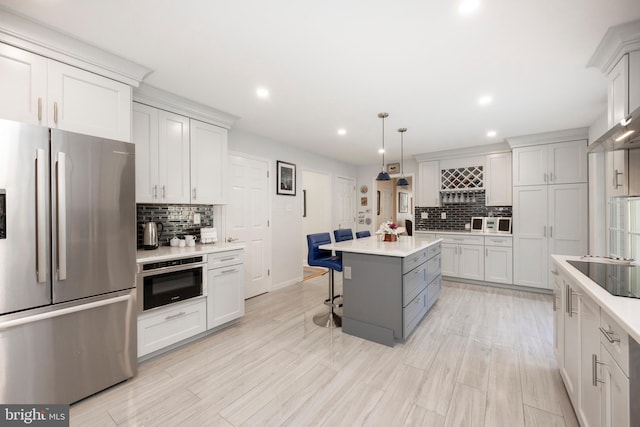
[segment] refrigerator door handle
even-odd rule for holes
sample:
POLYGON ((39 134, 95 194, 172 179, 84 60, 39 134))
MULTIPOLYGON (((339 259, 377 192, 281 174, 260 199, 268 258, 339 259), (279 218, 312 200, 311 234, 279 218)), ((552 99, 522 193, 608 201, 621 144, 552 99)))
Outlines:
POLYGON ((67 270, 66 225, 66 155, 62 152, 57 152, 57 167, 56 171, 57 177, 57 238, 58 245, 57 249, 58 273, 58 280, 65 280, 67 277, 67 270))
POLYGON ((36 265, 37 283, 43 283, 47 281, 47 273, 46 269, 47 261, 47 243, 46 236, 47 232, 46 225, 47 218, 46 205, 46 188, 45 149, 37 149, 36 152, 36 265))

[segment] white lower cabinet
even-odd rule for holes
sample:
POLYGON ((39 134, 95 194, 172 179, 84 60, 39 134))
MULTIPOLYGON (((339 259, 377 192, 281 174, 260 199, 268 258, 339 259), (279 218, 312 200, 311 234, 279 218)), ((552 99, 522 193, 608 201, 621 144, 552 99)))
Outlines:
POLYGON ((207 299, 207 329, 211 329, 238 318, 244 315, 245 310, 244 301, 244 273, 243 254, 242 250, 231 251, 209 254, 208 259, 208 269, 207 284, 208 288, 207 299))
POLYGON ((463 240, 463 238, 453 237, 444 237, 438 234, 438 238, 444 238, 441 249, 442 263, 441 271, 443 276, 457 277, 478 280, 484 280, 484 246, 450 243, 451 240, 463 240))
POLYGON ((581 367, 580 374, 582 384, 579 395, 579 404, 577 409, 578 417, 582 422, 582 427, 592 427, 600 425, 600 389, 597 380, 597 362, 600 351, 600 334, 599 330, 600 318, 600 309, 598 305, 585 295, 580 296, 580 324, 581 358, 580 363, 581 367))
POLYGON ((138 357, 141 357, 203 332, 207 329, 207 302, 205 297, 199 297, 179 303, 175 303, 163 308, 155 309, 138 317, 138 357))
POLYGON ((600 425, 603 427, 623 427, 630 426, 630 406, 629 379, 618 365, 613 357, 605 347, 601 344, 600 353, 600 362, 602 367, 601 382, 601 421, 600 425))
POLYGON ((563 354, 564 358, 561 373, 565 386, 573 404, 574 408, 578 408, 578 390, 580 386, 580 363, 581 357, 580 350, 580 311, 579 296, 569 282, 565 280, 564 283, 565 301, 564 314, 564 345, 563 354))
POLYGON ((497 283, 508 284, 513 284, 513 266, 512 241, 512 237, 495 236, 497 237, 485 237, 485 253, 484 280, 497 283))
POLYGON ((513 284, 513 269, 512 236, 497 236, 465 234, 437 234, 436 238, 443 238, 442 249, 442 275, 452 277, 506 284, 513 284))

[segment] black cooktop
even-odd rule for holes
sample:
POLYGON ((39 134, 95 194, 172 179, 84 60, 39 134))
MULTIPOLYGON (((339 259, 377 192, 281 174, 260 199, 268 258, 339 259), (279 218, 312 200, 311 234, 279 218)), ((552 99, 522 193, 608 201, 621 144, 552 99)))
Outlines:
POLYGON ((613 295, 617 296, 633 298, 640 298, 640 266, 578 261, 569 261, 567 262, 587 276, 594 282, 613 295))

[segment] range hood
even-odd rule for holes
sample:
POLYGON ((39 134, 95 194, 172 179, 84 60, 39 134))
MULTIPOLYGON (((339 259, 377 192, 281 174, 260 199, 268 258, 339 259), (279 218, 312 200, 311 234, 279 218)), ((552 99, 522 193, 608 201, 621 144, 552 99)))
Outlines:
POLYGON ((589 146, 587 152, 611 151, 612 150, 640 148, 640 107, 635 110, 623 120, 619 122, 589 146))

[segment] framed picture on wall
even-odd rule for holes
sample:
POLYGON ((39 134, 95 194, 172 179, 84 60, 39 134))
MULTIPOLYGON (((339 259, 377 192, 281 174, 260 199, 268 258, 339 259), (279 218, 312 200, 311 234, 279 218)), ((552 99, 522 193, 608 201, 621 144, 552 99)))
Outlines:
POLYGON ((387 165, 387 172, 390 174, 395 174, 400 172, 400 163, 390 163, 388 164, 387 165))
POLYGON ((409 193, 403 192, 399 192, 398 194, 399 198, 398 205, 398 209, 399 213, 408 213, 409 211, 409 193))
POLYGON ((277 160, 277 195, 285 195, 296 196, 296 165, 294 164, 281 161, 277 160))

